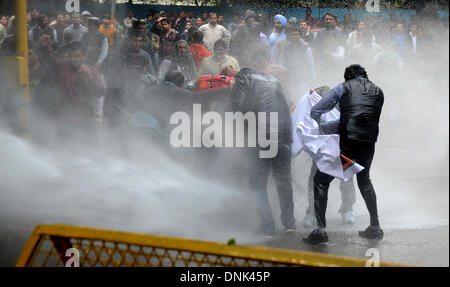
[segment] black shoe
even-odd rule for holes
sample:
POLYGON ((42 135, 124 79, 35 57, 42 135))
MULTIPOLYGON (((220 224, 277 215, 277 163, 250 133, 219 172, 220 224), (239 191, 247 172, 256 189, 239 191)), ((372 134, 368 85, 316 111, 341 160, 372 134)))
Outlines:
POLYGON ((303 242, 312 245, 314 245, 328 242, 329 241, 328 236, 324 228, 318 228, 314 230, 313 230, 310 235, 306 238, 303 238, 303 242))
POLYGON ((380 226, 368 226, 364 231, 360 231, 358 232, 361 237, 368 239, 382 240, 384 236, 384 233, 380 226))

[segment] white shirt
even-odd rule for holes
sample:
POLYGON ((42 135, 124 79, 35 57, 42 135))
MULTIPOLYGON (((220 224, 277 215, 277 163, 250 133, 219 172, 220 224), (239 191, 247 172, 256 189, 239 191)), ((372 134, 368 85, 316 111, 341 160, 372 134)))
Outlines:
POLYGON ((231 35, 226 28, 218 24, 216 26, 212 26, 212 25, 208 23, 201 26, 201 27, 197 30, 203 33, 204 37, 203 41, 205 42, 207 48, 211 51, 213 51, 214 44, 217 40, 222 39, 226 41, 227 42, 229 42, 231 38, 231 35))
POLYGON ((133 20, 134 21, 138 20, 137 19, 133 17, 134 18, 130 18, 128 17, 124 19, 123 22, 126 30, 131 29, 132 27, 133 20))
POLYGON ((411 38, 412 36, 413 46, 413 54, 416 55, 416 45, 417 35, 416 35, 411 32, 410 31, 411 38))
POLYGON ((1 45, 3 41, 6 37, 7 36, 6 29, 3 25, 3 24, 0 23, 0 45, 1 45))

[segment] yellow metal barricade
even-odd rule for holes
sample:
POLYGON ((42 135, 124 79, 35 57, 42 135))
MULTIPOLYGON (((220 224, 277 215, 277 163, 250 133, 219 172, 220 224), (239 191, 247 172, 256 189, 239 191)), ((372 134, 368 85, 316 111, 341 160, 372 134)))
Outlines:
MULTIPOLYGON (((254 246, 230 245, 219 243, 152 235, 138 234, 64 225, 40 225, 35 228, 26 245, 16 265, 20 267, 27 266, 41 267, 54 266, 66 266, 66 262, 75 254, 66 257, 67 250, 75 250, 79 255, 79 266, 85 267, 92 266, 125 266, 148 267, 183 267, 206 266, 257 267, 286 266, 310 266, 323 267, 342 266, 365 267, 366 259, 347 257, 274 248, 254 246)), ((404 266, 400 265, 380 262, 380 266, 404 266)))

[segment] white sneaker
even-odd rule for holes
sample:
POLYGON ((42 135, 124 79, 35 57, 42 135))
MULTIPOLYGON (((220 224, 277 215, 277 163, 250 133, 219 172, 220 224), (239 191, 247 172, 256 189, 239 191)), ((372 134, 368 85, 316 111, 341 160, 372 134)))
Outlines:
POLYGON ((303 226, 306 227, 311 227, 316 226, 316 220, 315 216, 308 214, 307 213, 303 219, 303 226))
POLYGON ((342 223, 345 224, 353 224, 354 222, 354 218, 353 213, 352 211, 348 211, 343 213, 342 214, 342 223))

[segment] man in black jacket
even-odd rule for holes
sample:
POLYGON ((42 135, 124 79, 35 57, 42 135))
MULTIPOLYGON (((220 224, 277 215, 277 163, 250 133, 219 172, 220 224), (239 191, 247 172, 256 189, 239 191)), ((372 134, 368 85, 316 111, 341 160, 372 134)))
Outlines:
MULTIPOLYGON (((260 151, 265 149, 260 146, 251 150, 248 155, 250 160, 249 171, 249 177, 250 188, 254 195, 258 212, 261 222, 258 232, 264 235, 272 235, 275 231, 275 224, 268 199, 267 188, 267 182, 271 169, 275 180, 278 193, 281 212, 281 221, 286 231, 295 231, 295 224, 293 194, 291 179, 291 160, 292 128, 290 111, 280 84, 276 78, 261 71, 267 63, 269 56, 269 48, 265 45, 260 45, 253 55, 251 61, 253 68, 244 68, 235 76, 235 85, 232 91, 232 105, 234 111, 239 111, 245 114, 249 112, 257 115, 261 112, 266 114, 266 119, 269 113, 276 113, 278 117, 278 124, 274 131, 278 134, 277 142, 278 152, 271 158, 261 158, 260 151)), ((266 121, 266 128, 264 138, 271 138, 270 130, 272 117, 266 121)), ((259 139, 260 135, 256 135, 259 139)))
MULTIPOLYGON (((384 95, 382 90, 370 81, 364 68, 355 64, 346 68, 344 75, 345 82, 335 87, 312 108, 311 117, 321 126, 321 115, 333 109, 335 105, 339 103, 341 114, 339 122, 340 145, 341 153, 366 168, 357 174, 358 186, 370 214, 370 225, 363 231, 358 232, 360 236, 369 239, 381 240, 385 234, 379 225, 375 190, 371 182, 369 173, 375 150, 375 145, 379 131, 378 125, 384 100, 384 95)), ((325 230, 326 226, 326 220, 325 216, 329 186, 334 177, 317 170, 314 180, 314 208, 318 227, 308 237, 303 239, 305 243, 312 244, 324 243, 328 241, 328 236, 325 230)))

